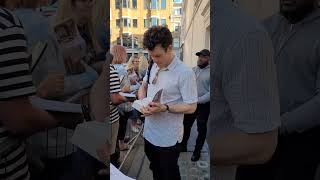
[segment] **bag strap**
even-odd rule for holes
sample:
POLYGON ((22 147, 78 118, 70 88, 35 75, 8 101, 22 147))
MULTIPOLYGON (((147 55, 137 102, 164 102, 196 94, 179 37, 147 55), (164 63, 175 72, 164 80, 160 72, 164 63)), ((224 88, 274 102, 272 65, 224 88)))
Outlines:
POLYGON ((151 60, 148 67, 147 78, 147 84, 150 84, 150 76, 152 67, 154 63, 153 60, 151 60))

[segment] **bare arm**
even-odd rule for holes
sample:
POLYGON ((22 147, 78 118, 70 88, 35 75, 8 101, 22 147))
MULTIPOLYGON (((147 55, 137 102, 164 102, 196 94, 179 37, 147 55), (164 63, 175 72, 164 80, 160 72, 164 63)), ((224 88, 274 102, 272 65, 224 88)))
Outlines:
POLYGON ((147 96, 147 83, 143 81, 141 86, 140 87, 138 91, 138 99, 141 99, 139 100, 146 98, 147 96))
POLYGON ((211 163, 215 165, 236 165, 243 164, 241 165, 248 164, 262 164, 268 161, 272 156, 275 150, 277 143, 277 137, 279 131, 275 130, 270 132, 257 134, 248 134, 240 131, 235 133, 218 136, 214 138, 210 144, 210 149, 212 153, 213 157, 212 158, 211 163))
POLYGON ((119 105, 120 104, 129 101, 125 98, 127 97, 122 96, 118 93, 112 93, 111 96, 111 100, 114 105, 119 105))
POLYGON ((57 120, 47 112, 41 110, 32 106, 27 97, 23 98, 17 98, 13 100, 7 101, 0 101, 0 114, 2 122, 7 129, 14 135, 18 135, 31 134, 38 131, 42 130, 46 128, 54 127, 58 124, 58 120, 57 120))

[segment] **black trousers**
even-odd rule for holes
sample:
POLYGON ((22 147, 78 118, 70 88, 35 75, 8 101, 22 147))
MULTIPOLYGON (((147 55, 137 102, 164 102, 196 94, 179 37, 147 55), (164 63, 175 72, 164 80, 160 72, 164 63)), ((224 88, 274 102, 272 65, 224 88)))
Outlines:
POLYGON ((119 125, 117 140, 124 140, 126 134, 126 130, 128 119, 128 114, 126 113, 124 114, 120 114, 119 125))
POLYGON ((208 119, 210 112, 210 101, 209 103, 203 104, 198 104, 195 113, 191 114, 186 114, 184 117, 184 135, 181 144, 182 145, 186 147, 187 145, 188 140, 190 136, 191 129, 195 120, 197 120, 197 127, 198 135, 196 140, 196 144, 194 152, 200 152, 204 144, 206 138, 207 130, 207 125, 208 119))
POLYGON ((145 152, 150 162, 150 169, 152 170, 153 174, 153 179, 156 180, 179 180, 181 179, 180 174, 178 163, 179 154, 180 154, 176 147, 176 145, 169 147, 162 147, 156 146, 152 144, 145 139, 145 152))
POLYGON ((278 145, 276 151, 271 160, 267 163, 262 165, 244 166, 240 166, 237 171, 237 180, 257 180, 255 179, 264 180, 314 180, 317 168, 320 162, 320 145, 319 141, 320 137, 320 126, 302 133, 297 133, 285 136, 280 136, 278 141, 278 145))

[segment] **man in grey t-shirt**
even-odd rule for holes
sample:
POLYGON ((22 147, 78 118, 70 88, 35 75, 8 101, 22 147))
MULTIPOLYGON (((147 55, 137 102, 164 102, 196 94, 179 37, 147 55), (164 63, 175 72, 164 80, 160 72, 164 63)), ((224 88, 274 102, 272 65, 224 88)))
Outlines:
POLYGON ((263 178, 267 180, 271 179, 292 180, 314 180, 320 157, 320 145, 319 141, 320 135, 320 113, 319 109, 320 93, 320 53, 320 38, 316 35, 320 30, 320 11, 317 4, 318 0, 280 0, 280 12, 265 20, 264 24, 272 40, 274 46, 279 88, 281 123, 281 128, 279 136, 279 141, 276 153, 271 162, 261 167, 248 167, 238 172, 242 180, 255 179, 271 175, 274 177, 263 178))
POLYGON ((202 149, 206 138, 207 132, 207 125, 208 119, 210 112, 210 67, 209 63, 210 59, 210 50, 204 49, 199 52, 195 53, 198 58, 197 66, 193 67, 193 70, 196 76, 197 88, 198 94, 198 98, 197 109, 195 113, 191 114, 186 114, 183 121, 184 127, 184 133, 182 142, 179 144, 178 149, 182 152, 187 152, 187 145, 190 135, 193 124, 196 119, 197 121, 197 128, 198 134, 195 147, 192 154, 191 161, 198 161, 200 158, 202 149))
POLYGON ((278 128, 280 125, 280 117, 278 91, 276 75, 276 71, 273 59, 273 50, 271 41, 263 27, 253 18, 248 16, 232 5, 231 0, 215 0, 213 3, 211 24, 213 31, 212 49, 213 57, 211 75, 211 99, 210 112, 212 116, 209 121, 209 135, 207 139, 210 147, 211 180, 234 180, 237 166, 244 164, 260 164, 269 160, 275 150, 277 142, 278 128))

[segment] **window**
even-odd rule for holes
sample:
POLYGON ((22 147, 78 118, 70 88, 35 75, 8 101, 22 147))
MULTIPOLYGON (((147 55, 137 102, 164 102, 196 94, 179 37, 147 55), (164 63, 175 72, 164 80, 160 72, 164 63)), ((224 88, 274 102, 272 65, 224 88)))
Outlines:
POLYGON ((120 23, 121 23, 120 19, 116 19, 116 27, 119 28, 120 28, 120 23))
POLYGON ((166 9, 166 0, 161 0, 161 9, 166 9))
POLYGON ((123 8, 130 8, 130 0, 122 0, 123 4, 122 2, 123 5, 123 8))
POLYGON ((178 24, 177 26, 174 27, 174 31, 179 32, 181 28, 178 24))
POLYGON ((156 18, 151 18, 151 26, 157 26, 158 24, 158 19, 156 18))
POLYGON ((174 38, 173 40, 173 44, 174 48, 179 48, 180 46, 180 42, 179 38, 174 38))
POLYGON ((150 4, 147 4, 147 0, 144 0, 144 9, 148 9, 149 6, 150 8, 150 4))
POLYGON ((158 8, 159 6, 158 1, 160 0, 151 0, 151 9, 160 9, 158 8))
POLYGON ((174 15, 181 15, 182 13, 182 8, 176 8, 178 9, 174 9, 174 15))
POLYGON ((122 37, 118 37, 117 40, 117 44, 120 45, 124 46, 128 48, 137 48, 138 46, 138 38, 128 34, 129 33, 123 33, 122 37))
POLYGON ((131 27, 131 19, 129 18, 123 18, 123 26, 126 27, 131 27))
POLYGON ((174 0, 174 3, 182 3, 182 0, 174 0))
POLYGON ((115 5, 116 9, 120 9, 121 4, 121 0, 115 0, 115 5))
POLYGON ((137 0, 132 0, 132 8, 137 9, 137 0))
POLYGON ((138 20, 137 19, 133 19, 133 27, 136 28, 138 27, 138 20))
POLYGON ((164 26, 166 25, 166 19, 161 19, 161 25, 164 26))
POLYGON ((148 20, 149 19, 144 19, 144 28, 147 28, 148 20))

